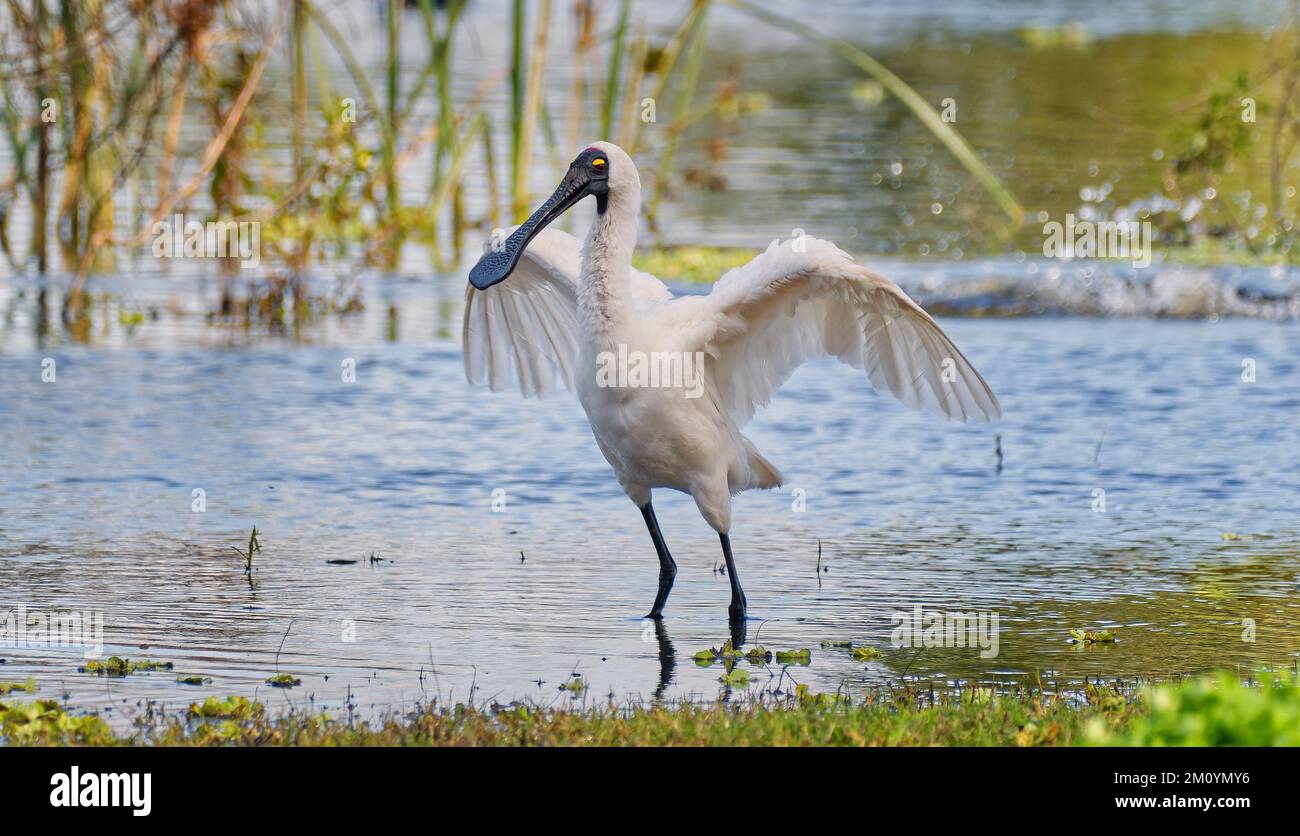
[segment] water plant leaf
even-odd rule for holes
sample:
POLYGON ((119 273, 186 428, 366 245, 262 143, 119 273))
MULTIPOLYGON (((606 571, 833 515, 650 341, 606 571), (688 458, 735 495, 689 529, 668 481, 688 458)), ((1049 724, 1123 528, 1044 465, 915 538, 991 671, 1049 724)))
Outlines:
POLYGON ((737 668, 719 677, 719 681, 730 686, 744 686, 748 684, 750 679, 750 674, 748 670, 743 668, 737 668))
POLYGON ((882 652, 877 648, 866 646, 851 647, 851 655, 853 660, 858 661, 869 661, 877 659, 882 656, 882 652))
POLYGON ((784 664, 807 665, 811 663, 812 656, 810 648, 804 648, 795 650, 777 651, 775 655, 776 661, 780 664, 784 664))
POLYGON ((578 674, 574 674, 570 680, 557 686, 559 690, 569 692, 575 696, 579 695, 586 691, 589 687, 586 681, 578 674))
POLYGON ((102 676, 124 677, 130 674, 140 672, 149 672, 174 669, 173 663, 150 660, 133 661, 117 656, 112 656, 105 660, 88 660, 85 665, 78 668, 79 672, 102 676))
POLYGON ((770 655, 765 648, 758 646, 747 652, 741 649, 733 647, 732 643, 729 639, 720 647, 699 651, 693 655, 693 659, 699 664, 706 666, 714 661, 723 660, 749 659, 751 661, 759 662, 766 661, 770 655))
POLYGON ((29 677, 25 682, 0 682, 0 697, 14 692, 34 693, 36 689, 35 680, 29 677))
POLYGON ((298 686, 302 684, 302 680, 286 673, 280 673, 266 679, 265 682, 273 687, 286 688, 290 688, 298 686))
POLYGON ((1117 639, 1116 635, 1111 630, 1097 630, 1097 631, 1078 629, 1071 629, 1070 634, 1074 642, 1083 645, 1089 645, 1103 643, 1115 643, 1117 639))

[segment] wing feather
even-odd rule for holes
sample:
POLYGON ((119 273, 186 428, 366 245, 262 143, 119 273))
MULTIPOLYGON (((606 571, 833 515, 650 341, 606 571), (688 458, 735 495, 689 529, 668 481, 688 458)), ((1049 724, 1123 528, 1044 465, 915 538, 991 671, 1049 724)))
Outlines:
POLYGON ((890 393, 906 405, 963 422, 985 422, 1001 417, 1000 404, 989 386, 933 319, 892 282, 857 264, 831 243, 808 238, 774 244, 750 263, 726 274, 700 303, 691 319, 696 340, 713 364, 713 377, 725 407, 739 425, 748 421, 759 406, 765 405, 799 365, 818 356, 832 356, 865 372, 875 390, 890 393))
MULTIPOLYGON (((581 244, 576 238, 560 230, 544 229, 527 246, 510 278, 482 292, 469 285, 465 303, 462 340, 466 377, 472 385, 486 382, 493 391, 503 391, 516 383, 524 397, 542 396, 554 390, 558 383, 573 392, 579 333, 577 295, 581 264, 581 244)), ((652 275, 632 269, 630 282, 633 298, 641 302, 665 301, 672 297, 666 286, 652 275)))

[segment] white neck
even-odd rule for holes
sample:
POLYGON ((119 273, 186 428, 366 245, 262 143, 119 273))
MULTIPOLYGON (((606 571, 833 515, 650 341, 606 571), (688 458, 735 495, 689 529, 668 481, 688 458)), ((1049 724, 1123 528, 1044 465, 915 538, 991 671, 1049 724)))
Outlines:
POLYGON ((619 200, 611 193, 605 213, 596 214, 583 249, 582 270, 578 295, 579 311, 584 331, 588 338, 600 344, 624 340, 633 324, 630 295, 630 270, 637 237, 637 215, 639 208, 639 192, 619 200))

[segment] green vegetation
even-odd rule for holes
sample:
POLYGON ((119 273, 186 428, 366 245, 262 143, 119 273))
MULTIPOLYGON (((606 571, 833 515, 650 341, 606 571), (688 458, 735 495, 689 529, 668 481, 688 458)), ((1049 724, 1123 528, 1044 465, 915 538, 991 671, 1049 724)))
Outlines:
POLYGON ((111 745, 122 741, 113 736, 108 726, 102 719, 92 716, 75 716, 70 714, 56 701, 39 700, 28 703, 12 703, 0 702, 0 742, 15 745, 111 745))
POLYGON ((1235 676, 1224 672, 1216 677, 1193 680, 1179 685, 1161 685, 1150 688, 1145 697, 1152 709, 1123 729, 1103 724, 1089 725, 1086 731, 1089 742, 1100 744, 1140 746, 1300 746, 1300 690, 1294 677, 1285 675, 1261 677, 1261 684, 1245 685, 1235 676))
MULTIPOLYGON (((548 707, 526 705, 429 707, 368 722, 338 720, 324 714, 292 713, 271 717, 262 704, 237 696, 208 699, 177 715, 153 712, 130 732, 115 733, 97 716, 74 716, 56 702, 0 703, 0 743, 42 745, 168 745, 651 746, 655 745, 1036 746, 1093 745, 1300 745, 1300 689, 1291 676, 1261 676, 1261 684, 1244 684, 1230 673, 1141 689, 1089 683, 1076 700, 1027 689, 1001 695, 981 686, 935 696, 912 691, 883 694, 855 704, 843 693, 813 693, 803 684, 781 697, 739 697, 730 702, 548 707)), ((739 668, 723 676, 728 685, 744 687, 750 674, 739 668)))
MULTIPOLYGON (((261 704, 235 697, 192 705, 183 716, 166 716, 129 733, 111 734, 97 717, 75 718, 54 703, 41 703, 37 709, 0 704, 0 731, 8 742, 55 745, 73 743, 100 745, 478 745, 488 746, 805 745, 1064 745, 1082 743, 1084 726, 1095 719, 1103 728, 1123 731, 1142 707, 1131 704, 1077 707, 1064 700, 1025 697, 975 698, 968 696, 945 699, 934 705, 850 704, 833 694, 811 694, 802 686, 792 698, 770 703, 754 700, 724 703, 556 708, 516 705, 486 709, 460 705, 366 722, 343 722, 324 715, 287 714, 271 718, 261 704), (34 726, 29 716, 41 718, 34 726)), ((744 687, 749 674, 741 669, 727 675, 730 685, 744 687)))
POLYGON ((265 683, 273 687, 282 688, 291 688, 296 687, 302 684, 302 680, 287 673, 279 673, 266 679, 265 683))
POLYGON ((244 573, 251 574, 253 566, 253 555, 262 551, 262 547, 259 540, 259 532, 256 526, 253 526, 247 546, 245 550, 241 550, 236 547, 230 547, 234 550, 245 560, 244 573))
POLYGON ((703 246, 679 246, 675 247, 659 247, 639 250, 634 256, 634 267, 666 280, 713 283, 727 271, 748 263, 757 253, 751 250, 740 248, 723 248, 703 246))

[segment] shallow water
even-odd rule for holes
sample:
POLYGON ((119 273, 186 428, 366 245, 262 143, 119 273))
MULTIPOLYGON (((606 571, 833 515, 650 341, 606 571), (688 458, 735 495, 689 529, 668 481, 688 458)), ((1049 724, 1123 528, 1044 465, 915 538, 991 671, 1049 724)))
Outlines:
MULTIPOLYGON (((80 649, 2 647, 0 680, 37 679, 39 696, 65 696, 79 707, 130 706, 145 698, 181 705, 203 694, 255 693, 265 699, 367 710, 433 698, 568 700, 556 687, 576 670, 590 681, 592 698, 717 694, 719 669, 696 667, 691 654, 726 640, 727 587, 715 538, 686 497, 661 491, 655 505, 680 569, 661 637, 640 615, 653 599, 657 565, 638 513, 620 492, 569 395, 538 402, 467 387, 461 368, 458 307, 464 280, 382 281, 369 288, 366 313, 305 326, 293 337, 256 337, 166 313, 127 332, 110 316, 93 325, 90 345, 35 337, 32 296, 8 289, 0 341, 0 610, 102 612, 106 654, 174 662, 175 670, 108 680, 77 673, 80 649), (238 554, 255 524, 263 536, 250 583, 238 554), (277 667, 304 679, 293 691, 265 687, 277 667), (211 677, 203 688, 176 684, 177 673, 211 677), (57 381, 41 382, 42 359, 56 361, 57 381), (206 491, 206 512, 191 511, 193 489, 206 491), (341 381, 341 363, 356 360, 356 382, 341 381), (505 490, 505 510, 493 512, 494 490, 505 490)), ((827 361, 801 369, 747 432, 787 475, 787 489, 744 495, 736 502, 734 544, 753 615, 748 638, 774 650, 811 646, 814 662, 789 673, 819 690, 911 679, 1007 682, 1036 671, 1049 678, 1169 676, 1225 665, 1293 664, 1300 641, 1296 501, 1300 486, 1298 327, 1259 319, 1174 320, 1047 318, 943 320, 947 330, 998 391, 1007 418, 993 428, 949 425, 874 395, 858 373, 827 361), (982 659, 977 648, 893 648, 891 614, 913 608, 998 614, 998 656, 982 659), (1070 628, 1114 628, 1120 644, 1081 651, 1068 643, 1070 628), (882 659, 863 664, 818 643, 851 640, 882 648, 882 659), (1241 381, 1243 359, 1255 360, 1256 382, 1241 381), (1255 620, 1254 642, 1242 640, 1245 618, 1255 620)))
MULTIPOLYGON (((723 132, 720 160, 705 154, 716 124, 686 135, 677 170, 717 173, 726 189, 672 188, 660 213, 664 241, 758 247, 799 227, 857 253, 924 257, 871 262, 931 308, 999 394, 1007 417, 995 427, 950 426, 874 395, 860 374, 826 361, 801 369, 747 432, 789 480, 784 490, 740 497, 732 536, 753 615, 746 638, 773 650, 811 647, 812 665, 771 672, 822 690, 867 688, 908 679, 937 683, 1174 676, 1220 666, 1293 665, 1300 650, 1300 533, 1298 529, 1300 281, 1292 270, 1042 260, 1041 218, 1106 217, 1152 195, 1212 84, 1287 47, 1265 31, 1281 17, 1282 3, 1151 2, 1121 14, 1068 3, 819 4, 803 18, 869 49, 932 102, 956 98, 959 128, 1024 203, 1032 222, 1008 242, 992 201, 895 101, 864 95, 861 78, 813 47, 717 8, 700 90, 713 90, 742 58, 741 90, 767 94, 769 106, 723 132), (893 647, 894 615, 916 608, 998 616, 997 656, 969 647, 893 647), (1081 21, 1093 39, 1077 47, 1029 49, 1013 30, 1081 21), (1068 643, 1071 628, 1115 629, 1120 643, 1086 649, 1068 643), (821 641, 869 643, 884 656, 864 664, 821 641)), ((280 704, 372 711, 439 699, 569 701, 558 685, 578 671, 591 683, 586 699, 717 695, 720 669, 695 666, 693 653, 726 641, 728 588, 716 540, 686 497, 661 491, 655 506, 681 571, 661 631, 640 617, 653 599, 658 565, 636 509, 620 493, 571 396, 531 402, 465 385, 459 343, 463 275, 429 279, 426 254, 408 246, 400 277, 360 276, 366 311, 296 324, 279 334, 204 322, 218 295, 207 266, 123 256, 116 276, 94 278, 92 319, 64 331, 54 290, 41 311, 39 285, 0 262, 0 615, 102 614, 105 654, 173 662, 175 670, 108 680, 78 673, 82 649, 0 644, 0 682, 35 678, 39 695, 128 716, 144 698, 178 706, 205 695, 250 694, 280 704), (255 524, 263 537, 250 579, 238 554, 255 524), (263 684, 277 670, 303 678, 292 691, 263 684), (175 683, 180 674, 210 677, 200 688, 175 683), (341 381, 345 360, 356 361, 356 382, 341 381), (58 379, 41 381, 47 357, 58 379)), ((505 4, 482 2, 456 48, 460 99, 504 60, 497 36, 505 4)), ((1257 211, 1262 155, 1225 174, 1220 198, 1257 211)), ((377 67, 381 26, 362 9, 348 30, 363 61, 377 67)), ((545 194, 570 152, 539 147, 534 189, 545 194)), ((403 178, 412 206, 426 197, 428 161, 418 157, 403 178)), ((471 218, 483 214, 482 172, 470 159, 467 204, 471 218)), ((550 59, 557 103, 569 85, 562 38, 550 59)), ((10 240, 27 241, 30 221, 15 204, 10 240)), ((650 4, 653 33, 683 10, 650 4)), ((484 99, 489 113, 506 113, 501 84, 484 99)), ((751 687, 774 684, 758 667, 751 687)), ((135 227, 124 199, 120 228, 135 227)), ((209 135, 195 119, 195 147, 209 135)))

